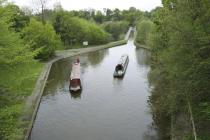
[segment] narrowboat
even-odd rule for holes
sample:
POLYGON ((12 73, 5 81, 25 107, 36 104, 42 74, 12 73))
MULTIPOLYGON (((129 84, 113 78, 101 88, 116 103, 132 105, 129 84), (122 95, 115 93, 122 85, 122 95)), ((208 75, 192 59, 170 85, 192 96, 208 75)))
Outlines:
POLYGON ((122 55, 118 64, 116 65, 113 76, 116 77, 123 77, 126 71, 128 65, 129 59, 128 55, 124 54, 125 55, 122 55))
POLYGON ((69 89, 72 93, 73 92, 81 91, 82 88, 80 76, 80 61, 78 58, 73 62, 72 67, 72 69, 70 77, 70 82, 69 89))

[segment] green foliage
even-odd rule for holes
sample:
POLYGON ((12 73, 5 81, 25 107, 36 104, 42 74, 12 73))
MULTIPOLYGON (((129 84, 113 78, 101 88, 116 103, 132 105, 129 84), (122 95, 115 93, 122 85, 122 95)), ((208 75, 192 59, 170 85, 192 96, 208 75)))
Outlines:
POLYGON ((10 27, 14 29, 16 32, 20 32, 29 22, 30 20, 29 16, 27 16, 23 13, 25 12, 22 12, 18 6, 11 4, 7 5, 4 9, 5 9, 5 13, 9 15, 6 16, 9 17, 9 21, 8 21, 10 25, 10 27))
POLYGON ((120 35, 123 34, 125 34, 128 29, 129 25, 129 23, 125 21, 111 21, 109 22, 105 22, 102 26, 107 32, 111 34, 114 40, 118 40, 120 39, 120 35))
MULTIPOLYGON (((196 128, 199 138, 205 135, 205 139, 210 136, 206 136, 209 131, 209 127, 210 121, 206 118, 209 118, 209 104, 210 100, 209 96, 210 92, 209 82, 210 76, 209 72, 210 66, 210 42, 209 44, 210 36, 209 20, 210 14, 209 10, 210 4, 207 0, 202 1, 184 0, 180 0, 172 1, 173 6, 171 6, 171 1, 164 0, 163 3, 164 7, 155 9, 151 15, 152 19, 155 24, 154 34, 149 39, 151 43, 153 64, 150 76, 156 80, 151 83, 154 87, 152 91, 151 100, 156 112, 156 115, 160 117, 164 116, 168 117, 168 114, 175 114, 175 118, 179 114, 189 115, 187 111, 182 108, 187 108, 187 99, 191 102, 195 119, 196 128), (164 104, 162 99, 165 99, 164 104), (165 110, 164 113, 160 111, 165 110)), ((190 129, 188 133, 192 133, 190 129)))
POLYGON ((0 71, 0 126, 0 140, 10 140, 21 139, 23 134, 23 130, 21 126, 20 118, 22 114, 23 106, 25 100, 27 96, 29 96, 32 92, 36 79, 40 72, 41 68, 41 64, 33 61, 34 53, 30 51, 30 48, 26 45, 24 43, 20 37, 15 31, 20 31, 25 25, 25 19, 23 19, 18 7, 14 5, 6 5, 2 6, 2 1, 0 1, 0 66, 1 64, 0 71))
POLYGON ((103 30, 97 25, 88 21, 77 17, 73 17, 68 15, 58 13, 55 17, 53 24, 54 27, 56 32, 60 35, 61 39, 65 45, 66 46, 71 46, 77 44, 82 44, 83 41, 88 41, 90 45, 94 45, 106 43, 109 41, 109 34, 107 33, 103 30))
POLYGON ((137 24, 137 35, 136 39, 138 43, 145 45, 149 45, 149 38, 152 32, 154 27, 153 22, 152 22, 148 20, 143 20, 137 24))
MULTIPOLYGON (((75 11, 75 10, 68 12, 70 13, 74 16, 85 19, 90 21, 94 20, 95 17, 97 20, 98 16, 97 18, 95 13, 96 11, 92 9, 90 10, 83 10, 75 11)), ((104 16, 102 15, 101 15, 103 19, 101 20, 104 20, 104 16)), ((97 22, 96 20, 95 22, 97 22)))
POLYGON ((210 121, 210 117, 209 119, 210 113, 210 102, 202 102, 201 104, 200 102, 199 109, 199 110, 195 111, 199 113, 197 115, 199 116, 196 116, 200 118, 204 121, 206 121, 206 120, 210 121))
POLYGON ((104 18, 104 17, 101 11, 97 11, 93 18, 94 18, 94 19, 96 22, 101 24, 103 22, 104 18))
POLYGON ((14 17, 14 11, 12 11, 11 13, 10 8, 6 7, 8 6, 4 7, 0 5, 0 64, 1 66, 12 65, 19 63, 21 63, 29 60, 33 55, 33 53, 29 52, 29 48, 25 45, 24 44, 22 40, 20 39, 19 35, 10 30, 11 25, 13 25, 11 21, 14 17))
POLYGON ((19 37, 18 34, 14 33, 8 29, 8 27, 1 19, 0 21, 0 57, 0 65, 11 65, 24 62, 27 61, 32 58, 33 55, 34 54, 29 52, 29 48, 25 45, 24 45, 22 41, 19 37))
POLYGON ((137 21, 141 19, 142 17, 143 19, 143 12, 138 10, 134 7, 130 7, 129 10, 123 10, 122 13, 122 19, 126 20, 127 21, 128 21, 130 26, 135 26, 137 21))
POLYGON ((29 26, 25 27, 22 33, 23 38, 28 45, 29 45, 33 52, 34 51, 38 51, 38 52, 35 57, 37 59, 39 59, 46 60, 54 55, 55 49, 61 46, 61 44, 59 38, 56 34, 53 28, 50 24, 47 23, 43 25, 42 23, 35 20, 36 19, 31 19, 29 26))
POLYGON ((170 8, 170 9, 176 5, 177 0, 162 0, 162 5, 163 3, 164 7, 169 8, 170 8))
MULTIPOLYGON (((109 21, 126 21, 128 22, 130 26, 135 26, 137 21, 142 18, 146 15, 145 13, 137 9, 135 7, 131 7, 127 10, 121 10, 117 8, 116 8, 113 10, 112 10, 108 8, 102 9, 104 10, 103 12, 98 10, 91 9, 89 10, 71 11, 69 12, 65 11, 65 13, 72 13, 73 15, 74 16, 85 19, 90 21, 94 21, 99 24, 102 24, 109 21)), ((62 12, 64 12, 63 10, 62 12)), ((148 12, 147 13, 148 15, 148 12)))
POLYGON ((17 128, 18 124, 18 118, 21 114, 22 110, 21 105, 12 105, 14 106, 9 106, 2 109, 1 107, 0 114, 0 121, 1 125, 0 130, 0 139, 5 140, 14 140, 20 138, 20 134, 22 134, 19 132, 23 131, 19 128, 17 128))
POLYGON ((27 17, 24 12, 20 10, 21 9, 17 6, 13 4, 9 4, 7 5, 3 6, 5 7, 0 8, 0 19, 4 20, 5 23, 9 24, 9 27, 13 29, 17 32, 19 32, 28 24, 30 19, 28 15, 27 17))
POLYGON ((0 123, 1 124, 0 131, 0 139, 5 140, 21 139, 23 134, 23 130, 21 127, 21 123, 20 118, 23 112, 24 103, 27 98, 32 92, 37 79, 42 69, 42 64, 39 63, 31 60, 30 62, 27 62, 15 65, 8 67, 1 67, 0 70, 0 123))

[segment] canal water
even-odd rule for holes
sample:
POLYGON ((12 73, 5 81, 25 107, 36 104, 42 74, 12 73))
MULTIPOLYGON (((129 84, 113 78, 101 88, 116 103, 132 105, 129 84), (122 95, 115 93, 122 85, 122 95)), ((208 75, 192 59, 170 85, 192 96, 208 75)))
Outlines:
POLYGON ((153 124, 152 116, 147 101, 150 95, 147 75, 150 69, 149 62, 150 53, 143 49, 135 47, 132 39, 130 39, 126 45, 80 55, 80 56, 65 59, 53 64, 49 77, 33 128, 31 133, 30 140, 158 140, 153 124), (79 57, 81 62, 81 72, 83 89, 80 94, 71 94, 69 91, 69 76, 73 59, 79 57), (116 65, 122 54, 129 54, 129 64, 124 78, 118 79, 113 78, 113 73, 116 65))

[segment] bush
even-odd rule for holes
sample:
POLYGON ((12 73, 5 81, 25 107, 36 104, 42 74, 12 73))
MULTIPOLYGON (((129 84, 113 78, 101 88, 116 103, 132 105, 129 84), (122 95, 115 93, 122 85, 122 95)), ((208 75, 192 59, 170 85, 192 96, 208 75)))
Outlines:
POLYGON ((83 41, 88 41, 90 45, 96 45, 106 43, 109 41, 110 35, 97 25, 96 24, 80 18, 71 16, 64 13, 57 13, 55 16, 53 23, 54 28, 56 32, 60 35, 61 39, 65 45, 66 46, 71 46, 77 44, 82 44, 83 41))
POLYGON ((137 24, 137 35, 136 39, 138 43, 145 45, 149 45, 148 44, 149 37, 152 31, 154 26, 153 24, 154 23, 148 20, 144 20, 140 22, 137 24))
POLYGON ((82 27, 86 27, 84 29, 84 35, 85 33, 84 39, 83 37, 81 41, 87 41, 85 40, 89 41, 90 46, 91 45, 95 45, 107 43, 110 39, 111 37, 112 36, 103 30, 97 25, 93 23, 89 24, 90 23, 85 23, 87 24, 82 27))
POLYGON ((25 27, 22 33, 23 37, 23 38, 28 45, 29 45, 32 50, 32 51, 36 51, 37 53, 35 57, 37 59, 46 60, 52 56, 54 55, 55 49, 61 46, 61 43, 53 28, 50 24, 46 23, 44 26, 41 22, 34 20, 36 19, 31 19, 29 26, 25 27))
POLYGON ((0 64, 1 66, 5 66, 12 65, 25 62, 32 59, 33 55, 33 54, 29 52, 29 48, 25 45, 24 44, 22 40, 20 39, 19 35, 15 33, 10 30, 9 29, 8 25, 0 18, 0 64))
POLYGON ((0 67, 0 121, 0 140, 13 140, 22 139, 23 132, 25 125, 23 127, 23 124, 27 123, 27 120, 22 121, 20 118, 23 114, 22 114, 24 110, 25 104, 25 102, 28 96, 30 96, 33 90, 37 79, 39 75, 42 70, 42 64, 36 61, 31 58, 27 61, 31 61, 30 62, 13 65, 9 67, 0 67))
POLYGON ((111 22, 107 22, 102 25, 105 30, 106 31, 111 34, 113 39, 116 40, 122 39, 120 37, 123 33, 124 35, 127 30, 128 30, 129 24, 129 23, 125 21, 109 21, 111 22))

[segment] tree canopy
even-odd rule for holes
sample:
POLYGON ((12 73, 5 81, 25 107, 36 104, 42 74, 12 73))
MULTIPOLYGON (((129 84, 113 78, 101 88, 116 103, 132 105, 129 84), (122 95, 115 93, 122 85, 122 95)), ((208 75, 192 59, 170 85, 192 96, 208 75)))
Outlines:
POLYGON ((47 23, 43 25, 42 23, 35 20, 36 19, 31 19, 30 23, 29 24, 22 32, 23 39, 25 40, 25 41, 30 47, 32 51, 37 51, 35 58, 40 59, 46 60, 54 55, 54 53, 55 49, 62 45, 61 44, 61 43, 58 36, 55 32, 53 28, 50 24, 47 23))
POLYGON ((68 46, 75 44, 82 44, 83 41, 88 41, 90 45, 94 45, 106 43, 109 41, 109 36, 111 36, 107 33, 96 24, 77 17, 65 15, 66 14, 57 13, 53 21, 53 25, 55 29, 55 30, 60 36, 65 45, 68 46))
MULTIPOLYGON (((180 114, 194 117, 195 127, 193 128, 193 132, 197 132, 198 138, 204 140, 209 139, 209 128, 205 125, 210 123, 208 118, 209 118, 210 89, 209 86, 210 73, 209 75, 210 63, 209 53, 210 45, 210 31, 209 20, 210 14, 209 10, 210 4, 208 0, 199 1, 189 0, 172 0, 174 1, 163 0, 163 6, 156 9, 151 12, 151 18, 155 25, 155 29, 150 39, 150 42, 152 50, 152 57, 153 63, 150 77, 152 79, 152 84, 155 85, 152 91, 151 102, 157 119, 156 122, 167 121, 165 120, 171 121, 171 116, 173 116, 173 120, 177 121, 180 114), (190 109, 189 104, 192 104, 192 114, 187 114, 190 109)), ((189 138, 196 137, 190 129, 185 133, 189 138)), ((182 130, 179 130, 179 133, 183 139, 182 130)), ((179 124, 185 129, 185 124, 179 124)), ((164 133, 169 133, 170 129, 164 133)))
POLYGON ((3 8, 3 7, 0 6, 0 46, 0 64, 3 65, 11 65, 24 62, 28 60, 28 58, 32 57, 33 55, 34 54, 29 51, 29 47, 26 45, 24 43, 21 39, 20 36, 11 30, 10 29, 11 25, 14 25, 12 20, 11 15, 13 15, 13 12, 8 11, 4 9, 8 7, 3 8))

